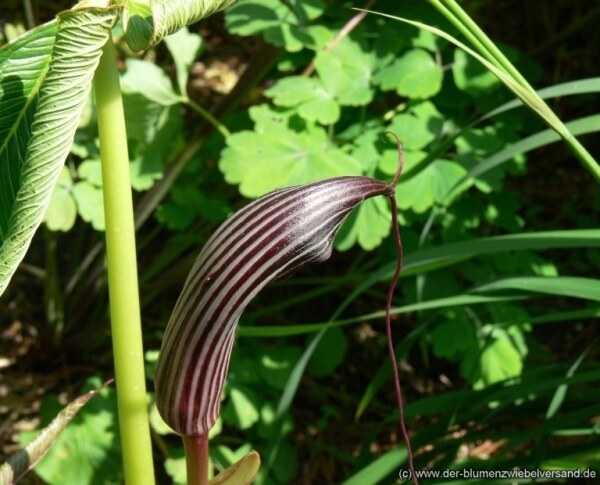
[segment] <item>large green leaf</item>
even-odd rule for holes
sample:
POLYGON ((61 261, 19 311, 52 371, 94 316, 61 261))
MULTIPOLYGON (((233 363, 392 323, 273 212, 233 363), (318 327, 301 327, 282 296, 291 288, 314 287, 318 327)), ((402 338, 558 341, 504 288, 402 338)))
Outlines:
POLYGON ((322 82, 316 78, 310 78, 303 76, 290 76, 281 79, 272 87, 265 92, 266 95, 273 98, 275 104, 284 107, 297 107, 299 115, 308 121, 317 121, 323 124, 331 124, 336 122, 340 116, 340 108, 334 98, 334 94, 328 90, 322 82))
POLYGON ((388 66, 381 70, 374 79, 375 83, 379 84, 383 91, 396 90, 398 94, 411 98, 428 98, 434 96, 441 89, 443 78, 443 72, 441 66, 438 65, 429 53, 421 49, 415 49, 408 52, 388 66))
POLYGON ((423 212, 430 208, 436 203, 442 202, 445 196, 454 185, 465 176, 466 170, 459 164, 452 162, 437 160, 429 165, 415 176, 399 184, 396 189, 396 193, 399 209, 411 209, 418 213, 423 212))
POLYGON ((72 143, 73 137, 88 96, 93 75, 116 15, 114 10, 91 9, 63 12, 56 21, 40 27, 0 50, 0 110, 2 114, 0 128, 0 294, 4 290, 26 251, 36 230, 43 218, 56 182, 72 143))
POLYGON ((273 117, 268 117, 264 107, 257 107, 250 110, 251 117, 257 121, 255 131, 241 131, 227 138, 227 148, 223 151, 219 166, 228 182, 240 184, 240 192, 247 197, 256 197, 280 187, 310 182, 331 177, 347 175, 361 175, 360 163, 355 159, 330 142, 325 130, 316 126, 308 126, 306 130, 301 132, 292 131, 285 126, 276 123, 275 114, 271 113, 273 117))
POLYGON ((166 36, 175 32, 184 27, 204 18, 237 2, 237 0, 140 0, 126 0, 124 14, 124 26, 127 41, 132 50, 137 51, 144 49, 159 42, 166 36))
POLYGON ((266 41, 274 45, 282 47, 291 52, 301 51, 305 44, 313 43, 313 37, 309 34, 310 28, 309 23, 323 13, 324 7, 322 0, 292 0, 288 2, 283 2, 276 0, 247 0, 238 4, 226 13, 226 24, 229 32, 244 36, 261 34, 266 41))
POLYGON ((375 56, 367 50, 364 44, 345 36, 331 51, 323 50, 317 53, 314 61, 316 70, 322 82, 328 91, 335 94, 336 98, 340 105, 351 106, 360 106, 368 104, 373 98, 375 92, 371 86, 372 73, 376 60, 375 56))

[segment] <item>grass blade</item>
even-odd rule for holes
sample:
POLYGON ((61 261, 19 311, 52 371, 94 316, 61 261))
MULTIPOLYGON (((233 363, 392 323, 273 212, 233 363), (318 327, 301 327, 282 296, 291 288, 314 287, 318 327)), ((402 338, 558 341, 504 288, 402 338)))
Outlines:
POLYGON ((563 276, 555 277, 544 277, 527 276, 523 277, 515 277, 503 279, 479 286, 471 290, 473 292, 487 292, 491 291, 516 290, 577 298, 585 299, 593 301, 600 301, 600 280, 588 278, 563 276))
MULTIPOLYGON (((585 94, 600 92, 600 77, 598 77, 566 82, 548 87, 536 91, 538 96, 542 99, 551 99, 551 98, 585 94)), ((494 109, 479 119, 481 121, 491 118, 502 113, 518 107, 523 106, 523 102, 519 98, 508 102, 494 109)))
MULTIPOLYGON (((372 13, 397 20, 430 32, 449 41, 478 60, 502 82, 526 105, 531 109, 564 139, 585 168, 589 171, 596 180, 600 182, 600 165, 580 143, 557 116, 526 82, 523 84, 510 74, 495 65, 487 59, 470 48, 452 36, 441 30, 423 23, 379 12, 369 11, 372 13)), ((476 40, 475 45, 480 47, 482 51, 487 52, 485 46, 476 40)), ((511 72, 517 72, 511 66, 511 72)), ((523 79, 519 74, 518 79, 523 79)), ((450 21, 454 20, 450 15, 450 21)))

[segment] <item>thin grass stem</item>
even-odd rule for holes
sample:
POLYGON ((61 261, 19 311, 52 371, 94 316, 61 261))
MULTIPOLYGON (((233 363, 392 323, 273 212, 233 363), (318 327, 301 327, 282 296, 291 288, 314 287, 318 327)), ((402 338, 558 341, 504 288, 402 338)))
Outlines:
POLYGON ((494 43, 462 8, 455 0, 429 0, 471 43, 475 48, 486 60, 509 76, 527 92, 527 97, 522 99, 529 107, 534 109, 543 120, 563 138, 573 153, 598 182, 600 182, 600 164, 575 137, 521 74, 506 57, 494 43))

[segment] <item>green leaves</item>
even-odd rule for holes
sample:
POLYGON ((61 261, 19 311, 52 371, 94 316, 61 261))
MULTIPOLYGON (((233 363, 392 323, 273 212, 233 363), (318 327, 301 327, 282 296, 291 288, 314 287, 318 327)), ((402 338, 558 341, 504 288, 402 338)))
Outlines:
POLYGON ((339 119, 340 113, 340 108, 338 104, 335 100, 334 94, 326 88, 324 84, 318 79, 301 76, 291 76, 282 79, 271 88, 264 93, 268 96, 271 97, 276 105, 284 107, 297 107, 299 115, 306 120, 312 122, 318 122, 325 125, 334 123, 339 119))
POLYGON ((442 30, 430 26, 426 24, 391 15, 384 14, 380 15, 398 20, 435 34, 449 41, 479 61, 519 98, 549 126, 565 140, 585 168, 593 175, 596 180, 600 182, 600 165, 572 134, 566 126, 548 106, 498 48, 476 25, 456 3, 452 3, 450 9, 436 3, 441 12, 445 15, 471 40, 478 52, 476 52, 442 30))
POLYGON ((482 93, 489 92, 500 85, 499 81, 493 73, 486 69, 472 57, 460 49, 455 50, 454 62, 452 66, 452 72, 456 84, 458 88, 470 94, 476 95, 482 93))
POLYGON ((171 54, 175 63, 179 91, 181 95, 186 96, 186 88, 190 69, 193 63, 196 59, 203 45, 201 37, 199 35, 191 33, 184 27, 176 33, 165 38, 165 43, 171 54))
POLYGON ((99 160, 86 160, 79 166, 78 173, 80 180, 72 187, 72 193, 74 198, 77 203, 78 212, 85 221, 91 223, 95 230, 104 230, 105 226, 104 215, 104 208, 102 188, 101 169, 99 160))
POLYGON ((391 216, 388 201, 381 198, 379 199, 367 200, 350 214, 338 233, 336 237, 335 246, 338 250, 346 250, 358 243, 363 248, 368 251, 373 249, 380 245, 383 239, 390 233, 391 225, 391 216))
POLYGON ((435 204, 443 201, 446 195, 455 184, 464 177, 466 171, 462 166, 457 163, 439 160, 432 163, 416 175, 397 186, 396 192, 399 209, 406 209, 410 208, 418 213, 423 212, 431 207, 435 204))
POLYGON ((345 38, 330 51, 321 50, 317 54, 314 61, 316 70, 321 80, 328 90, 335 95, 341 105, 354 106, 361 106, 370 102, 373 98, 374 91, 371 85, 372 72, 375 64, 375 57, 370 53, 358 42, 349 38, 345 38))
POLYGON ((441 87, 443 76, 441 66, 438 65, 428 52, 422 49, 413 49, 378 72, 374 79, 375 83, 379 84, 383 91, 394 90, 400 95, 412 98, 418 98, 422 99, 431 97, 438 93, 441 87))
POLYGON ((482 388, 520 375, 523 368, 523 362, 525 355, 515 344, 509 332, 505 329, 486 326, 481 331, 489 332, 484 341, 483 348, 480 353, 471 348, 461 366, 461 373, 473 383, 475 388, 482 388))
POLYGON ((223 152, 219 166, 228 182, 240 184, 240 192, 247 197, 257 197, 280 187, 300 184, 341 175, 357 175, 361 173, 359 162, 331 144, 325 131, 321 128, 313 126, 302 132, 295 132, 284 126, 276 126, 277 114, 263 107, 251 109, 251 115, 257 122, 255 131, 244 131, 231 135, 227 140, 227 147, 223 152))
POLYGON ((92 77, 115 17, 114 10, 89 9, 62 13, 57 21, 35 30, 0 51, 0 83, 3 119, 0 129, 0 166, 4 172, 0 177, 0 294, 4 291, 12 275, 27 249, 35 231, 45 215, 54 186, 60 174, 89 92, 92 77), (29 66, 25 72, 22 68, 24 61, 29 66))
POLYGON ((312 0, 308 1, 294 0, 285 3, 271 0, 247 0, 231 8, 226 14, 226 26, 230 32, 244 36, 261 34, 268 42, 292 52, 296 52, 302 49, 305 44, 309 44, 313 41, 307 24, 321 15, 325 6, 321 0, 312 0))

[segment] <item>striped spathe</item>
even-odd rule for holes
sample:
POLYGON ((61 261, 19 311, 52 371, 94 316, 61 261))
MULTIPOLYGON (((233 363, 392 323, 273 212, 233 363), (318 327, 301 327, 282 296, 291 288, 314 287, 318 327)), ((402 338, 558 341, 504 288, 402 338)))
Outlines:
POLYGON ((277 190, 254 201, 235 213, 218 228, 201 251, 188 277, 168 324, 159 357, 155 378, 157 408, 165 422, 177 432, 184 435, 203 435, 214 425, 220 410, 221 395, 227 372, 238 320, 242 312, 253 297, 270 281, 293 272, 306 263, 325 261, 331 254, 334 236, 341 223, 353 208, 368 198, 380 195, 393 196, 394 186, 368 177, 341 177, 277 190))

